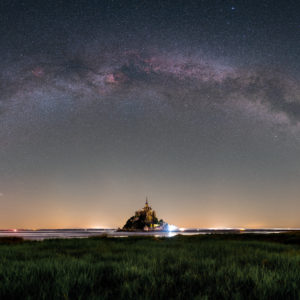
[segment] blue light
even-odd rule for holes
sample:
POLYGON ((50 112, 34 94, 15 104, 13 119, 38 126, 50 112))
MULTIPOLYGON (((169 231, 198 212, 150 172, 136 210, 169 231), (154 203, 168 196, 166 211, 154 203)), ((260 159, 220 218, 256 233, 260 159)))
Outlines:
POLYGON ((178 229, 178 227, 174 225, 168 225, 167 228, 168 231, 170 232, 174 231, 178 229))

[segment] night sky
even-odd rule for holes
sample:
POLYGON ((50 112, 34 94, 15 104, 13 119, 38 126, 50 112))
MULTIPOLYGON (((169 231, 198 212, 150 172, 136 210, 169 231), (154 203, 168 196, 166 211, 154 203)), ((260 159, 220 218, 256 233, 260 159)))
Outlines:
POLYGON ((159 217, 180 227, 300 227, 300 2, 287 0, 267 1, 262 0, 144 1, 25 1, 1 0, 0 5, 0 228, 121 227, 135 210, 143 207, 146 195, 159 217))

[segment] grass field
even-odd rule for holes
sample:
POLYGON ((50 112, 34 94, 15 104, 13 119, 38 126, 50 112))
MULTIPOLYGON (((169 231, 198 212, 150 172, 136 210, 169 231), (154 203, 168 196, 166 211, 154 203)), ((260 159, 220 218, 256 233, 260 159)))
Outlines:
POLYGON ((300 234, 256 235, 240 235, 177 236, 173 238, 109 238, 105 237, 99 238, 32 241, 4 238, 0 239, 0 299, 193 299, 300 299, 300 234))

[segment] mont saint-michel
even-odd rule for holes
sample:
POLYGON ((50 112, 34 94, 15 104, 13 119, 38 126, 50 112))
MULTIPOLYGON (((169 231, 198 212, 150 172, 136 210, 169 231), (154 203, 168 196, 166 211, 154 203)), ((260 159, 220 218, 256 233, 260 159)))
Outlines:
POLYGON ((141 209, 136 211, 134 216, 130 217, 127 221, 126 223, 121 230, 130 231, 162 231, 167 230, 168 224, 162 219, 158 219, 155 210, 153 210, 149 205, 147 197, 146 199, 145 206, 141 209))

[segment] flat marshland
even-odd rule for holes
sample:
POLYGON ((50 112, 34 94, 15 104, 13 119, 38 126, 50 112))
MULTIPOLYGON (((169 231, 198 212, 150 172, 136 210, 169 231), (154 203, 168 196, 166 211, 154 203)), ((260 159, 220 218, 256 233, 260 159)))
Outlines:
POLYGON ((253 234, 181 236, 170 238, 140 237, 120 238, 97 237, 81 239, 58 239, 39 241, 27 241, 17 238, 0 238, 0 299, 300 299, 300 233, 282 234, 258 235, 253 234))

